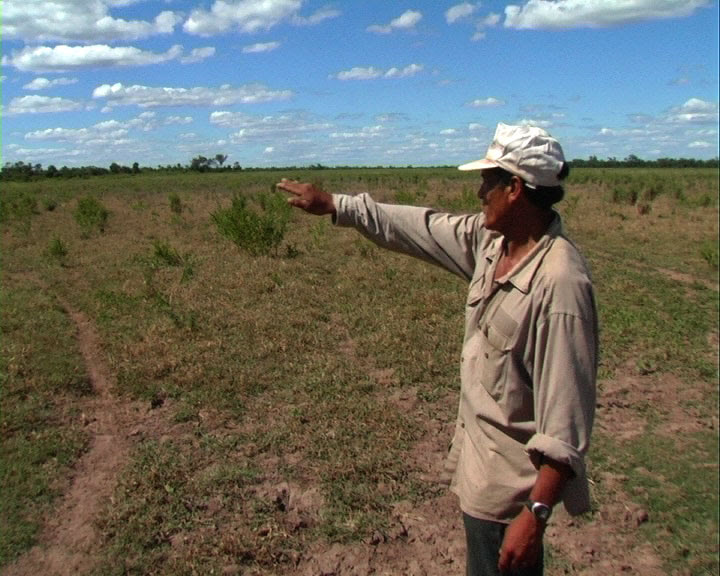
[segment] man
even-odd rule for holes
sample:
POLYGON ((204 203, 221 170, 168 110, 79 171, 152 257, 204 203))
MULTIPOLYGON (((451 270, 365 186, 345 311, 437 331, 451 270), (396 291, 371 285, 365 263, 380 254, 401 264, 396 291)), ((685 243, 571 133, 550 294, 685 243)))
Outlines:
POLYGON ((293 194, 288 202, 313 214, 331 214, 336 225, 352 226, 379 245, 435 263, 469 281, 461 365, 461 393, 455 434, 448 454, 447 469, 452 474, 451 489, 458 495, 466 529, 468 575, 537 575, 543 573, 543 534, 553 506, 561 500, 571 515, 589 510, 588 484, 584 464, 594 416, 598 333, 594 294, 587 266, 577 249, 564 235, 559 216, 551 207, 563 197, 562 181, 569 172, 559 143, 541 128, 499 124, 485 158, 459 167, 463 170, 480 170, 482 182, 478 195, 484 207, 481 214, 459 216, 435 212, 426 208, 377 204, 366 193, 357 196, 331 195, 308 184, 284 180, 277 186, 293 194))

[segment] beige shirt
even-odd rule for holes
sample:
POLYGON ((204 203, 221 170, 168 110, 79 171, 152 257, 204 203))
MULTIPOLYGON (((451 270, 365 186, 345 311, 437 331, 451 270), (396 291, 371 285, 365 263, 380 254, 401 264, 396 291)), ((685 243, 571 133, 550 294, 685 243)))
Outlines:
POLYGON ((563 503, 571 515, 588 511, 590 503, 584 457, 588 449, 594 416, 598 334, 595 299, 587 265, 575 246, 564 236, 559 215, 532 251, 505 276, 494 281, 494 273, 502 247, 502 236, 484 228, 484 214, 451 215, 420 207, 379 204, 366 194, 356 196, 334 195, 337 225, 354 227, 378 245, 440 265, 470 282, 465 315, 465 335, 461 360, 461 391, 455 435, 449 450, 446 468, 451 477, 451 489, 459 496, 461 509, 471 516, 508 523, 519 513, 534 484, 542 455, 569 465, 576 474, 564 488, 563 503))

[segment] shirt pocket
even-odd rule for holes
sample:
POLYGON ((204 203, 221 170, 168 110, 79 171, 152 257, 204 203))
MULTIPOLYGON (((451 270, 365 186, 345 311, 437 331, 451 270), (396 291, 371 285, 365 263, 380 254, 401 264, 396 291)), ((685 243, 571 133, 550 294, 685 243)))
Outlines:
POLYGON ((518 323, 500 307, 484 325, 480 326, 481 342, 481 361, 480 380, 487 391, 496 401, 500 401, 504 394, 505 384, 512 359, 511 355, 518 323))

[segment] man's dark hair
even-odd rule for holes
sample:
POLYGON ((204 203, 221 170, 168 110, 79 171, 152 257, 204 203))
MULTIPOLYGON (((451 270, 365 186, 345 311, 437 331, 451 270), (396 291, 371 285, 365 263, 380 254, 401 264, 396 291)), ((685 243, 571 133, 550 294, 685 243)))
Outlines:
MULTIPOLYGON (((564 197, 564 187, 560 185, 558 186, 538 186, 531 188, 523 181, 523 190, 526 196, 531 203, 544 210, 551 210, 553 205, 561 201, 564 197)), ((509 184, 511 179, 514 174, 501 168, 497 168, 501 181, 505 184, 509 184)), ((569 164, 565 161, 558 176, 558 180, 564 180, 568 177, 570 170, 569 164)))

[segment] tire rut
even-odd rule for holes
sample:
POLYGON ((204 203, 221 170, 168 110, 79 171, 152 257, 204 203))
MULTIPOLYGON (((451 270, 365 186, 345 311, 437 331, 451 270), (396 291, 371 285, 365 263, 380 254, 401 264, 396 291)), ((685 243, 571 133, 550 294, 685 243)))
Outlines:
MULTIPOLYGON (((104 361, 99 338, 94 325, 82 312, 76 310, 62 297, 54 295, 76 327, 76 336, 93 390, 92 397, 82 402, 83 420, 91 435, 88 450, 76 461, 70 486, 47 519, 35 546, 3 570, 3 576, 83 574, 94 567, 101 545, 101 538, 96 525, 98 515, 112 496, 118 474, 128 460, 129 446, 129 435, 133 412, 137 413, 137 408, 132 404, 119 401, 112 393, 114 380, 104 361)), ((24 278, 45 289, 39 278, 24 278)))

